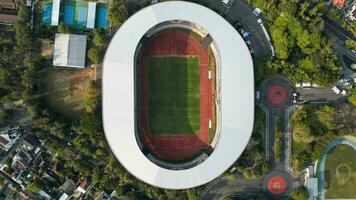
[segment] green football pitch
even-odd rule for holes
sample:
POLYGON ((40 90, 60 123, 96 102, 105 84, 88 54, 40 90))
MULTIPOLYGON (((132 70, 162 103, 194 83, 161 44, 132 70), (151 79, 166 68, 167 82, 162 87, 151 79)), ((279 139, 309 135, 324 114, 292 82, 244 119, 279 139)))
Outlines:
POLYGON ((198 57, 188 56, 153 56, 148 58, 148 124, 151 135, 193 135, 198 134, 200 127, 200 74, 199 61, 198 57))
POLYGON ((325 164, 325 176, 326 182, 328 186, 326 190, 325 197, 328 199, 355 199, 356 197, 355 189, 356 181, 356 152, 351 146, 343 144, 339 144, 332 149, 327 156, 325 164))

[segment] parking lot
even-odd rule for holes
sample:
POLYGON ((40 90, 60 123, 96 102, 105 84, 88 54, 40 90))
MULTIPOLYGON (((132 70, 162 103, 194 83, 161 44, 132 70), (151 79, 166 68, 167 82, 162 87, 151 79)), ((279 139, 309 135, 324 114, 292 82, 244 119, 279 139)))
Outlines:
POLYGON ((207 6, 221 15, 228 21, 229 21, 231 25, 235 25, 236 23, 240 23, 245 31, 250 32, 249 38, 254 54, 253 52, 255 58, 263 58, 273 55, 270 47, 269 42, 264 33, 260 25, 257 21, 260 18, 253 13, 253 8, 246 4, 241 0, 231 0, 229 5, 225 5, 221 0, 207 0, 207 6))

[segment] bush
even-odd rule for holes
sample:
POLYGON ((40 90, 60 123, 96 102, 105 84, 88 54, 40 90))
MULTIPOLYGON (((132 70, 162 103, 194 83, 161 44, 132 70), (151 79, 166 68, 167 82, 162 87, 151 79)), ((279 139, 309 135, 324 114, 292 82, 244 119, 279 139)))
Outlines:
POLYGON ((90 48, 88 51, 88 57, 89 59, 93 64, 97 64, 101 62, 101 56, 102 58, 101 51, 99 49, 94 47, 95 48, 90 48))
POLYGON ((354 86, 353 89, 352 88, 348 97, 348 101, 353 105, 356 106, 356 86, 354 86))
POLYGON ((70 27, 66 25, 62 22, 61 22, 58 27, 57 30, 59 33, 68 34, 72 33, 71 32, 70 28, 68 28, 70 27))

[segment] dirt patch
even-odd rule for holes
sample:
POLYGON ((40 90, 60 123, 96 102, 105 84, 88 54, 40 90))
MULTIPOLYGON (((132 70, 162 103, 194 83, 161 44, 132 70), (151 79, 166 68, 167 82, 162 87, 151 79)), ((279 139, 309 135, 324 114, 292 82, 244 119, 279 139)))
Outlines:
POLYGON ((53 41, 52 41, 48 39, 42 39, 40 40, 41 42, 41 56, 47 59, 51 59, 53 56, 53 50, 54 46, 53 41))
POLYGON ((57 68, 53 68, 43 72, 43 78, 40 85, 42 86, 41 90, 45 95, 45 99, 50 109, 55 112, 59 113, 68 118, 74 120, 78 120, 84 111, 84 103, 86 98, 90 93, 90 86, 92 78, 93 73, 93 69, 77 69, 57 68))

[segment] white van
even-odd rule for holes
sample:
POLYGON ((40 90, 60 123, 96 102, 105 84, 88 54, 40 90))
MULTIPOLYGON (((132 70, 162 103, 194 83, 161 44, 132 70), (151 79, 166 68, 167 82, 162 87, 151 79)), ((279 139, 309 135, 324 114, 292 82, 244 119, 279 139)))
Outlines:
POLYGON ((229 5, 231 0, 222 0, 222 1, 225 5, 229 5))
POLYGON ((253 11, 253 13, 257 16, 259 16, 260 15, 262 11, 258 8, 255 8, 253 11))

